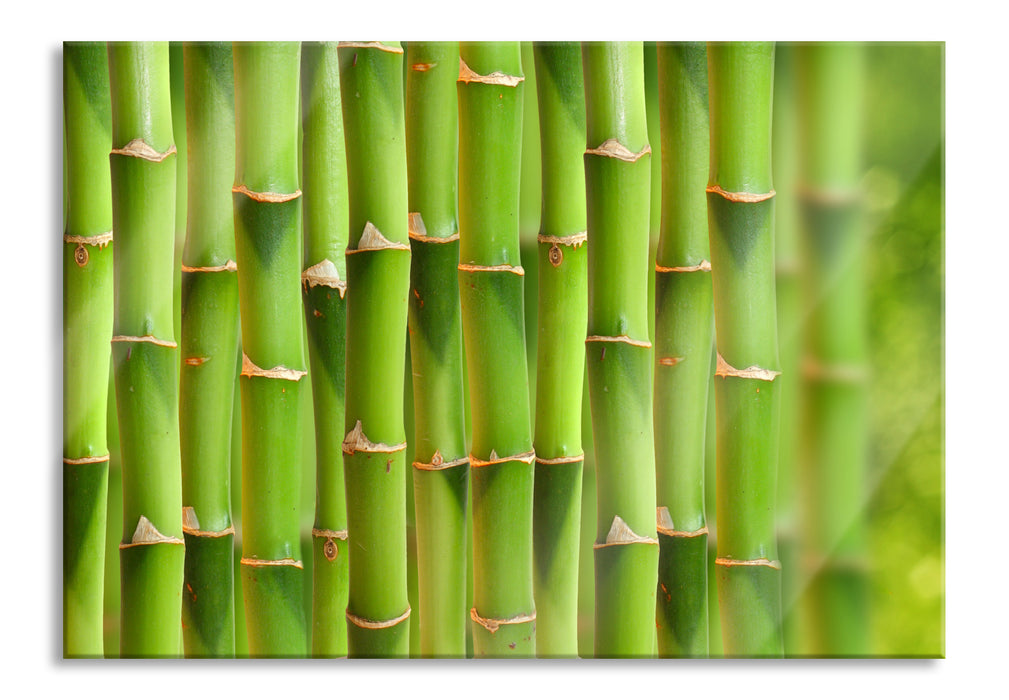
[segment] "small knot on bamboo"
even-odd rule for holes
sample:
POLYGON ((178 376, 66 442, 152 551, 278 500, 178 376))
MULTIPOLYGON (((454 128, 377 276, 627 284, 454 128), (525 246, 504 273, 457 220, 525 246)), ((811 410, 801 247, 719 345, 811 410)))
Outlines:
POLYGON ((474 606, 470 612, 471 619, 493 634, 503 625, 519 624, 531 622, 535 622, 536 618, 536 613, 526 614, 522 614, 509 618, 503 619, 487 618, 480 615, 474 606))

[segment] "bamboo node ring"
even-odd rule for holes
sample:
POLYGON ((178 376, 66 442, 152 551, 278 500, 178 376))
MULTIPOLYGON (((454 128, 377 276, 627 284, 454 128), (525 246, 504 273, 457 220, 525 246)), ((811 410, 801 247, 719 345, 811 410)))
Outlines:
POLYGON ((398 617, 391 619, 378 621, 365 618, 356 615, 350 612, 349 609, 345 611, 346 618, 356 626, 360 628, 369 629, 383 629, 392 627, 408 619, 412 610, 408 604, 406 611, 398 617))
POLYGON ((483 617, 477 612, 476 607, 472 607, 470 613, 471 619, 479 624, 493 634, 503 625, 518 624, 536 621, 536 613, 526 614, 521 614, 510 618, 504 619, 487 618, 483 617))

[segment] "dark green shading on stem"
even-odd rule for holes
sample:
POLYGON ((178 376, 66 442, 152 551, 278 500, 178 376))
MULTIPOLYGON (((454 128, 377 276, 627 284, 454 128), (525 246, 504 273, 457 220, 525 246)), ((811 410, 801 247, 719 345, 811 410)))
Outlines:
POLYGON ((586 351, 597 474, 597 506, 595 558, 595 656, 600 657, 646 657, 654 655, 656 582, 658 557, 655 522, 655 457, 653 434, 651 344, 648 340, 650 150, 647 139, 642 43, 607 43, 585 43, 582 52, 587 115, 585 166, 588 224, 588 317, 586 351))
POLYGON ((861 127, 863 87, 862 48, 854 43, 817 43, 797 46, 801 147, 799 196, 802 220, 803 289, 810 304, 804 339, 803 376, 804 406, 802 467, 804 555, 808 580, 809 653, 820 656, 862 656, 869 653, 868 588, 864 525, 864 486, 867 440, 868 356, 864 282, 864 238, 860 186, 863 168, 861 127))
POLYGON ((473 621, 474 653, 477 657, 532 657, 535 652, 535 610, 532 587, 533 459, 524 323, 523 282, 519 244, 519 198, 524 87, 519 43, 512 42, 461 44, 458 84, 459 116, 459 197, 460 241, 459 280, 473 432, 470 454, 473 501, 474 605, 470 612, 473 621))
POLYGON ((234 88, 231 47, 229 43, 184 44, 189 186, 187 235, 182 257, 182 322, 180 380, 180 415, 186 568, 183 602, 183 634, 186 657, 234 657, 233 545, 235 532, 231 518, 231 433, 239 322, 232 190, 235 168, 234 88))
POLYGON ((349 656, 403 658, 409 655, 407 573, 405 432, 403 408, 405 354, 410 261, 402 54, 398 43, 340 42, 339 55, 342 103, 347 149, 349 200, 349 245, 347 251, 347 353, 345 439, 343 444, 350 539, 350 570, 348 612, 349 656))
POLYGON ((541 225, 538 240, 538 320, 535 447, 537 454, 534 484, 534 588, 538 622, 536 654, 540 657, 578 657, 578 573, 583 461, 581 408, 584 376, 584 343, 587 313, 587 277, 586 214, 584 164, 585 120, 580 47, 577 43, 535 44, 543 187, 541 225))
POLYGON ((315 657, 343 657, 347 655, 347 630, 346 613, 349 579, 349 557, 346 500, 342 446, 345 404, 346 252, 348 237, 347 172, 337 43, 311 43, 302 46, 302 84, 304 245, 302 291, 308 339, 314 413, 316 464, 316 500, 312 544, 313 560, 312 653, 315 657))
POLYGON ((706 193, 709 148, 706 46, 702 43, 658 45, 659 107, 663 140, 661 229, 656 261, 656 310, 654 415, 655 421, 658 511, 657 524, 660 554, 656 617, 660 657, 705 657, 708 653, 707 523, 705 513, 705 447, 713 322, 706 193))
POLYGON ((106 44, 67 42, 63 48, 65 219, 62 251, 63 291, 63 651, 64 657, 101 657, 103 653, 103 620, 109 456, 106 433, 110 351, 113 319, 113 283, 112 210, 109 158, 112 143, 108 65, 106 44))
POLYGON ((301 438, 300 397, 305 371, 301 318, 300 245, 302 206, 298 180, 298 148, 300 45, 295 42, 234 43, 236 165, 233 197, 243 354, 241 377, 242 450, 242 576, 249 654, 254 657, 303 657, 307 652, 300 533, 301 438))
POLYGON ((125 657, 173 657, 181 654, 181 602, 184 562, 178 399, 178 349, 174 339, 172 302, 176 167, 171 115, 168 44, 162 43, 112 43, 108 44, 112 115, 112 150, 110 159, 115 243, 115 313, 112 348, 123 471, 123 537, 121 545, 121 655, 125 657))
POLYGON ((410 242, 412 253, 409 329, 415 424, 413 475, 418 565, 420 653, 425 657, 465 657, 468 610, 466 606, 466 531, 469 471, 465 437, 461 312, 458 287, 459 229, 456 215, 457 149, 457 89, 459 54, 458 44, 413 42, 407 46, 406 109, 407 154, 409 173, 410 242))
POLYGON ((715 380, 717 439, 717 485, 718 555, 716 566, 725 656, 779 656, 783 653, 781 633, 781 570, 777 558, 775 508, 778 431, 779 424, 778 363, 773 234, 773 192, 771 178, 771 109, 774 44, 765 42, 745 43, 709 43, 708 49, 710 124, 710 173, 708 191, 708 214, 717 341, 715 380))

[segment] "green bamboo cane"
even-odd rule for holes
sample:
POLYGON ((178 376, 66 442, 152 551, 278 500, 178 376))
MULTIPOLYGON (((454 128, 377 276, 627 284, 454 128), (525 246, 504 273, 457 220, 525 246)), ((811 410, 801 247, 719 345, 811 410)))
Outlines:
POLYGON ((241 568, 250 656, 300 657, 306 655, 306 626, 304 617, 300 527, 301 436, 300 397, 305 370, 301 315, 300 276, 301 192, 298 188, 298 146, 300 46, 297 42, 234 43, 236 165, 233 198, 243 354, 241 371, 243 544, 241 568))
POLYGON ((774 43, 709 43, 710 175, 707 196, 717 342, 716 380, 718 557, 716 561, 724 647, 726 656, 781 656, 781 571, 775 535, 775 498, 780 396, 775 378, 779 376, 774 274, 773 193, 771 178, 771 109, 774 43))
POLYGON ((589 305, 586 350, 598 484, 595 559, 596 588, 595 655, 602 657, 641 657, 654 655, 655 599, 658 553, 655 524, 656 491, 651 396, 651 344, 648 340, 648 229, 650 190, 650 148, 647 140, 642 45, 638 43, 590 43, 582 47, 587 116, 586 187, 588 206, 588 279, 589 305))
POLYGON ((523 40, 520 44, 524 91, 530 98, 523 100, 519 210, 520 264, 526 273, 524 277, 524 297, 527 370, 530 397, 536 397, 537 370, 536 366, 537 348, 538 248, 537 236, 540 232, 542 184, 541 165, 540 123, 537 100, 532 97, 537 94, 537 81, 533 42, 523 40))
POLYGON ((103 653, 103 607, 105 540, 109 470, 106 412, 113 315, 113 290, 112 207, 108 156, 112 143, 107 49, 103 43, 65 43, 64 48, 64 174, 65 221, 63 243, 63 652, 65 657, 101 657, 103 653))
POLYGON ((535 447, 536 461, 534 484, 534 589, 538 620, 537 657, 578 657, 578 573, 583 455, 581 440, 581 412, 584 371, 584 343, 587 314, 587 277, 586 214, 584 165, 585 119, 580 46, 576 43, 536 44, 535 50, 542 158, 543 203, 538 248, 538 322, 535 447))
MULTIPOLYGON (((645 85, 645 98, 648 140, 652 153, 651 158, 649 236, 649 270, 654 268, 660 234, 662 192, 661 188, 662 142, 660 132, 660 121, 657 49, 657 42, 643 42, 643 49, 645 85)), ((648 297, 649 341, 655 343, 655 330, 656 276, 649 274, 648 279, 648 297)))
POLYGON ((654 418, 655 422, 660 559, 657 598, 658 653, 664 657, 703 657, 708 655, 707 526, 705 511, 705 438, 713 329, 712 291, 705 189, 707 178, 709 141, 706 46, 702 43, 658 45, 658 84, 662 138, 662 205, 661 230, 656 262, 656 316, 654 418))
POLYGON ((169 65, 173 134, 173 139, 177 149, 176 158, 176 187, 174 253, 175 271, 173 295, 175 312, 174 327, 177 338, 181 338, 181 305, 182 283, 180 274, 187 231, 188 185, 188 147, 185 90, 184 54, 182 42, 172 41, 169 45, 169 65))
POLYGON ((409 652, 409 607, 407 589, 405 434, 403 408, 405 349, 411 255, 408 236, 407 175, 403 97, 403 51, 397 43, 352 42, 339 45, 340 74, 347 149, 349 196, 349 223, 347 321, 346 437, 343 444, 350 543, 350 573, 348 609, 349 655, 356 657, 406 657, 409 652))
POLYGON ((519 43, 512 42, 461 44, 458 81, 459 119, 459 209, 461 234, 459 276, 473 434, 470 456, 473 488, 474 605, 470 612, 473 621, 474 653, 476 657, 533 657, 535 650, 535 612, 532 587, 533 453, 524 330, 523 275, 520 259, 518 218, 522 135, 523 80, 519 43))
POLYGON ((811 654, 828 656, 858 656, 868 654, 868 585, 865 568, 863 500, 866 441, 867 383, 867 353, 862 248, 864 244, 859 189, 861 169, 862 48, 856 44, 801 44, 798 51, 801 139, 800 185, 804 289, 811 306, 806 330, 803 366, 805 419, 803 523, 805 559, 810 568, 808 593, 811 654))
POLYGON ((316 501, 313 534, 313 588, 312 655, 319 657, 343 657, 347 655, 346 611, 349 571, 347 516, 342 447, 345 402, 346 252, 348 236, 347 178, 337 43, 304 43, 302 50, 302 69, 304 232, 304 270, 302 274, 303 299, 307 329, 315 420, 316 478, 316 501))
POLYGON ((184 560, 178 401, 178 348, 174 339, 172 298, 176 164, 172 132, 168 43, 112 43, 108 45, 112 114, 112 149, 110 158, 115 246, 115 315, 112 344, 123 473, 124 529, 121 545, 121 656, 161 657, 176 656, 181 652, 181 600, 184 560))
POLYGON ((234 655, 233 552, 234 534, 230 504, 231 430, 238 341, 238 290, 231 186, 234 180, 234 90, 230 44, 186 44, 182 47, 184 55, 188 152, 188 223, 182 263, 182 325, 180 385, 180 427, 182 452, 183 522, 186 544, 186 586, 183 598, 183 635, 187 657, 229 657, 234 655))
POLYGON ((459 230, 456 213, 458 116, 456 88, 459 60, 459 44, 412 42, 407 46, 406 109, 407 156, 409 171, 410 238, 412 253, 409 329, 415 423, 413 477, 417 540, 420 630, 420 654, 426 657, 466 657, 466 531, 469 473, 465 436, 461 313, 458 288, 459 230))
POLYGON ((797 463, 800 438, 800 358, 803 316, 800 282, 799 229, 796 184, 799 146, 795 86, 794 49, 793 45, 778 43, 775 50, 775 64, 773 108, 773 179, 776 188, 775 207, 775 272, 779 346, 782 374, 778 380, 781 399, 780 439, 777 485, 777 524, 779 559, 782 563, 782 604, 784 653, 787 657, 802 654, 804 647, 801 609, 798 602, 805 585, 800 579, 799 552, 799 528, 797 508, 797 463))

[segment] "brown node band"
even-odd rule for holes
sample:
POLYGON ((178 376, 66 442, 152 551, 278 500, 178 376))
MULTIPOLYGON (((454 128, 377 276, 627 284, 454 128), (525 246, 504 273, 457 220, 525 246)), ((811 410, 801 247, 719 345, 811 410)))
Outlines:
POLYGON ((199 366, 209 361, 210 359, 209 357, 195 356, 193 357, 189 357, 184 359, 184 364, 188 366, 192 366, 194 367, 199 366))
POLYGON ((635 544, 649 544, 658 545, 658 539, 639 535, 633 531, 619 515, 615 515, 609 531, 603 543, 593 543, 593 550, 601 549, 606 547, 635 544))
POLYGON ((718 184, 710 185, 706 188, 706 193, 717 194, 730 202, 743 203, 757 203, 774 197, 776 193, 773 189, 767 193, 731 192, 722 189, 718 184))
POLYGON ((129 543, 122 543, 118 546, 120 550, 141 546, 160 544, 180 544, 184 545, 184 540, 162 534, 145 515, 141 515, 133 535, 129 543))
POLYGON ((357 248, 353 249, 348 248, 345 252, 345 256, 363 252, 392 249, 411 251, 409 244, 390 241, 381 232, 372 222, 367 221, 364 227, 361 237, 358 242, 357 248))
POLYGON ((515 461, 531 464, 535 461, 535 451, 531 450, 527 452, 503 457, 499 457, 493 448, 490 454, 488 460, 482 460, 473 456, 471 453, 469 456, 469 461, 472 468, 477 468, 515 461))
POLYGON ((661 366, 665 366, 672 367, 684 361, 686 359, 684 357, 674 356, 664 357, 658 358, 657 362, 661 366))
POLYGON ((605 141, 598 147, 587 149, 585 155, 595 155, 618 159, 627 162, 634 163, 645 155, 651 153, 650 144, 645 144, 640 152, 634 153, 614 138, 610 138, 605 141))
POLYGON ((469 457, 464 457, 446 462, 441 455, 440 450, 436 450, 430 463, 416 461, 412 463, 413 468, 425 471, 438 471, 464 465, 469 463, 469 457))
POLYGON ((292 558, 287 558, 276 560, 264 560, 252 557, 242 557, 240 561, 241 565, 257 568, 265 567, 284 566, 289 566, 300 569, 304 569, 303 564, 300 560, 296 560, 292 558))
POLYGON ((403 49, 398 47, 389 46, 377 41, 372 41, 368 42, 338 42, 338 49, 343 48, 373 49, 396 54, 403 54, 403 49))
POLYGON ((708 529, 706 525, 695 531, 686 531, 676 530, 667 507, 661 506, 656 508, 657 532, 664 535, 672 537, 691 538, 708 534, 708 529))
POLYGON ((76 465, 93 464, 107 462, 111 459, 109 454, 77 458, 63 458, 63 463, 69 465, 76 465))
POLYGON ((344 454, 352 455, 356 452, 375 453, 393 453, 405 450, 407 446, 406 441, 395 445, 390 445, 383 443, 375 443, 368 439, 364 433, 361 420, 357 420, 354 427, 346 436, 342 444, 342 450, 344 454))
POLYGON ((312 533, 313 537, 320 537, 330 539, 348 540, 348 530, 334 530, 317 528, 313 528, 312 533))
POLYGON ((411 70, 418 72, 426 72, 433 68, 437 66, 437 62, 433 63, 416 63, 411 65, 411 70))
POLYGON ((198 537, 217 538, 236 533, 232 524, 226 529, 218 531, 209 531, 201 530, 195 510, 192 506, 184 506, 182 510, 182 528, 184 534, 198 537))
POLYGON ((237 265, 235 261, 229 259, 223 265, 209 266, 190 266, 183 263, 181 266, 181 271, 187 273, 203 273, 226 272, 237 272, 237 265))
POLYGON ((536 456, 535 460, 537 464, 553 465, 578 463, 584 461, 584 453, 572 456, 565 456, 553 458, 544 458, 536 456))
POLYGON ((656 264, 655 271, 661 273, 682 273, 702 271, 711 272, 711 262, 702 258, 701 262, 695 265, 687 266, 679 266, 667 267, 656 264))
POLYGON ((472 273, 477 272, 509 272, 523 277, 525 273, 523 266, 515 266, 507 264, 495 265, 489 266, 466 263, 459 263, 457 267, 459 271, 472 273))
POLYGON ((471 69, 460 56, 460 61, 459 74, 457 82, 468 83, 477 83, 510 87, 515 87, 520 83, 524 81, 524 76, 516 76, 508 75, 499 70, 486 75, 481 75, 471 69))
POLYGON ((113 241, 113 232, 109 231, 104 233, 98 234, 91 236, 83 236, 71 234, 64 234, 63 239, 64 243, 76 244, 79 246, 97 246, 102 249, 113 241))
POLYGON ((537 243, 546 243, 554 245, 561 245, 579 247, 587 242, 587 231, 584 231, 565 236, 559 236, 543 234, 537 234, 537 243))
POLYGON ((408 604, 406 611, 398 617, 391 619, 378 621, 365 618, 356 615, 350 612, 349 609, 345 611, 346 618, 357 627, 365 629, 383 629, 392 627, 408 619, 411 613, 411 609, 408 604))
POLYGON ((651 348, 652 344, 648 341, 635 340, 626 335, 612 336, 593 335, 587 337, 585 342, 606 342, 623 343, 638 347, 651 348))
POLYGON ((536 618, 536 613, 515 616, 510 618, 504 619, 487 618, 483 617, 477 612, 476 607, 472 607, 470 613, 471 619, 493 634, 503 625, 519 624, 531 622, 535 622, 536 618))
POLYGON ((256 202, 265 203, 282 203, 296 199, 302 195, 301 189, 297 189, 291 193, 261 192, 252 191, 247 188, 245 184, 242 184, 233 186, 232 193, 243 194, 256 202))
POLYGON ((163 347, 174 348, 178 347, 176 341, 162 340, 150 335, 142 336, 116 335, 111 338, 111 342, 140 342, 149 343, 163 347))
POLYGON ((305 269, 302 273, 301 277, 303 286, 306 291, 316 286, 324 286, 336 289, 339 292, 341 299, 344 298, 347 287, 347 283, 340 279, 338 270, 333 262, 327 259, 321 261, 305 269))
POLYGON ((263 369, 258 366, 243 352, 240 376, 255 377, 259 377, 297 381, 308 374, 306 371, 291 369, 279 365, 269 369, 263 369))
POLYGON ((411 240, 415 240, 419 242, 440 244, 441 243, 448 243, 459 240, 460 236, 458 231, 446 237, 436 237, 428 236, 425 223, 420 212, 410 212, 408 219, 408 235, 411 240))
POLYGON ((737 369, 728 364, 721 355, 720 353, 716 353, 717 357, 715 377, 733 377, 755 379, 766 381, 773 381, 777 376, 782 375, 780 371, 761 368, 755 365, 749 367, 744 369, 737 369))
POLYGON ((176 153, 176 147, 173 143, 165 152, 159 152, 140 138, 137 138, 132 140, 122 148, 114 148, 110 151, 110 155, 121 155, 130 157, 134 157, 157 163, 162 161, 172 154, 176 153))
POLYGON ((718 557, 715 561, 716 565, 725 567, 744 566, 763 566, 779 570, 781 569, 781 563, 776 560, 770 560, 766 558, 761 558, 750 560, 739 560, 728 557, 718 557))

